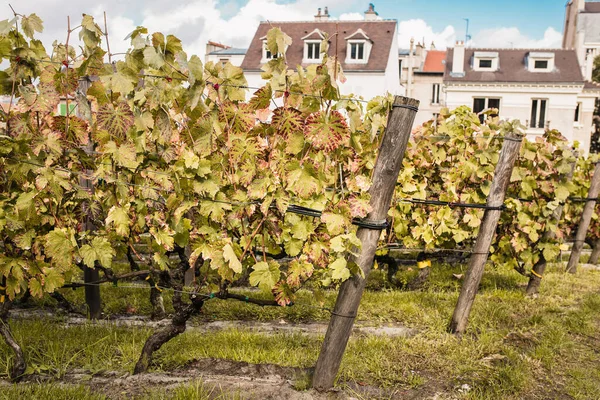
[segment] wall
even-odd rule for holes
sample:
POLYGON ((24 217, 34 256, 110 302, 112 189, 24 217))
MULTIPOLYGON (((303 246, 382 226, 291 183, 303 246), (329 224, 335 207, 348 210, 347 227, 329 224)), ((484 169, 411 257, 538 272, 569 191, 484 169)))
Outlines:
POLYGON ((415 122, 413 126, 418 126, 432 119, 434 113, 439 115, 444 98, 443 74, 414 74, 414 81, 412 87, 412 97, 420 101, 419 111, 415 117, 415 122), (432 104, 432 87, 434 83, 440 84, 440 104, 436 105, 432 104))
POLYGON ((211 61, 215 63, 217 63, 221 61, 222 60, 228 60, 232 65, 236 66, 240 66, 244 58, 244 54, 238 55, 228 55, 218 54, 214 55, 210 54, 206 54, 206 62, 211 61))
MULTIPOLYGON (((530 119, 532 98, 548 99, 546 122, 549 122, 549 128, 559 130, 569 141, 578 140, 583 142, 583 148, 586 153, 589 148, 589 133, 591 129, 591 119, 584 116, 583 126, 575 131, 574 126, 574 115, 578 100, 584 102, 584 113, 589 113, 590 105, 578 97, 582 90, 582 85, 569 85, 555 86, 533 85, 526 86, 508 85, 448 85, 446 89, 445 97, 447 106, 452 109, 462 105, 472 106, 474 97, 485 97, 500 98, 500 117, 508 119, 519 119, 525 126, 530 119)), ((543 129, 533 129, 528 127, 527 133, 534 135, 543 133, 543 129)))

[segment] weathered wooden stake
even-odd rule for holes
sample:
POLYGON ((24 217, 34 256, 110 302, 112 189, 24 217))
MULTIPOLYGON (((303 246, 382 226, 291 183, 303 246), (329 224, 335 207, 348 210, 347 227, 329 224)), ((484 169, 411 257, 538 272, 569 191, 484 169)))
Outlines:
POLYGON ((596 203, 596 199, 600 192, 600 163, 597 163, 595 166, 588 194, 586 204, 585 204, 581 220, 577 231, 575 240, 567 266, 566 271, 572 274, 576 273, 581 253, 594 210, 596 203))
POLYGON ((593 242, 593 246, 591 254, 588 263, 591 264, 597 265, 600 258, 600 240, 597 240, 593 242))
POLYGON ((500 207, 504 204, 505 193, 510 180, 514 164, 519 154, 522 138, 521 134, 513 132, 506 132, 499 159, 495 171, 490 191, 486 204, 490 208, 485 211, 480 227, 475 245, 470 259, 469 264, 454 313, 448 329, 451 333, 461 334, 465 331, 469 315, 482 278, 489 251, 501 212, 500 207))
MULTIPOLYGON (((354 262, 362 269, 365 279, 357 275, 342 283, 316 366, 313 381, 313 387, 318 390, 328 390, 333 386, 353 325, 367 278, 372 266, 377 245, 381 232, 377 230, 358 228, 357 235, 362 244, 359 257, 350 256, 349 261, 354 262)), ((411 131, 419 101, 409 98, 396 96, 393 108, 389 115, 388 122, 380 147, 373 175, 373 183, 370 190, 371 198, 370 203, 372 210, 367 217, 367 221, 379 221, 386 220, 398 176, 411 131)))
MULTIPOLYGON (((542 278, 544 275, 547 262, 543 254, 543 251, 540 251, 540 257, 537 263, 533 266, 529 281, 526 290, 526 294, 530 296, 537 294, 542 278)), ((551 217, 551 221, 558 224, 562 216, 564 204, 559 204, 553 212, 551 217)), ((556 231, 549 229, 544 232, 541 242, 546 242, 552 240, 556 237, 556 231)), ((569 172, 566 176, 566 180, 571 180, 573 176, 576 163, 576 160, 571 164, 571 168, 569 172)))
MULTIPOLYGON (((77 107, 77 113, 79 117, 89 122, 91 127, 93 123, 90 104, 86 97, 87 91, 91 85, 91 81, 86 76, 80 79, 76 95, 77 107)), ((85 291, 85 298, 88 309, 89 318, 94 319, 100 318, 101 314, 101 302, 100 289, 99 285, 86 285, 84 289, 85 291)), ((96 282, 100 280, 99 270, 96 268, 89 268, 84 266, 84 283, 96 282)), ((96 230, 96 226, 93 223, 89 207, 87 207, 86 214, 84 218, 83 230, 92 232, 96 230)), ((90 179, 80 178, 80 185, 85 188, 93 195, 94 189, 93 183, 90 179)), ((90 136, 87 144, 83 150, 88 154, 92 154, 94 150, 94 145, 90 136)), ((67 119, 69 115, 69 111, 67 106, 67 119)), ((92 171, 85 171, 90 174, 92 171)))

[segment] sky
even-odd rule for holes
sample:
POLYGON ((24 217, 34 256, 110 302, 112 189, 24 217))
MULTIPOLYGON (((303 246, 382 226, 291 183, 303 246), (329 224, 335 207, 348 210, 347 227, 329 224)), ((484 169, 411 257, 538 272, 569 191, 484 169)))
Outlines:
MULTIPOLYGON (((207 41, 212 40, 235 47, 248 47, 260 20, 313 20, 318 7, 328 7, 332 19, 363 19, 363 13, 368 7, 368 1, 348 0, 323 0, 319 2, 302 0, 80 0, 69 2, 53 0, 19 0, 12 4, 18 14, 35 13, 44 20, 45 29, 40 38, 48 48, 55 39, 64 43, 66 36, 67 14, 77 26, 82 13, 92 14, 103 27, 103 12, 107 13, 109 37, 112 52, 126 51, 128 43, 123 39, 139 25, 147 27, 150 32, 160 31, 166 34, 173 34, 181 39, 188 54, 196 54, 203 58, 207 41)), ((556 48, 561 46, 562 30, 566 0, 504 0, 500 1, 478 0, 397 0, 393 1, 373 1, 380 18, 399 20, 399 46, 407 49, 411 36, 418 42, 424 41, 428 47, 433 41, 437 48, 452 47, 456 40, 464 40, 466 24, 465 18, 469 18, 469 32, 472 37, 470 44, 474 47, 519 47, 556 48)), ((0 20, 11 18, 12 12, 7 4, 0 8, 0 20)))

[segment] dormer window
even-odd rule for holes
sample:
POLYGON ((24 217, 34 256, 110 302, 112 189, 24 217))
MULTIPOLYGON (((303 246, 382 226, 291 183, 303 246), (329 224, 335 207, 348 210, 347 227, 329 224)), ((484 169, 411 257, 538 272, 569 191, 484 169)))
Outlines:
POLYGON ((346 63, 362 63, 366 64, 368 61, 370 53, 372 46, 372 42, 371 40, 362 29, 359 29, 351 35, 345 38, 347 42, 347 48, 346 63))
POLYGON ((262 56, 261 63, 267 63, 272 60, 281 57, 282 53, 274 54, 272 53, 268 47, 267 44, 266 36, 262 38, 261 39, 263 44, 262 51, 262 56))
POLYGON ((360 42, 356 43, 351 43, 349 44, 350 48, 350 59, 353 60, 364 60, 364 43, 360 42))
POLYGON ((325 37, 317 28, 310 33, 302 38, 304 42, 303 63, 313 63, 322 61, 321 46, 321 42, 325 37))
POLYGON ((554 53, 548 52, 531 52, 527 55, 525 63, 529 71, 534 72, 552 72, 554 69, 554 53))
POLYGON ((499 57, 497 52, 479 52, 475 51, 473 58, 473 69, 476 71, 494 71, 498 70, 499 66, 499 57))
POLYGON ((491 69, 492 67, 492 60, 490 59, 480 59, 479 62, 479 68, 487 68, 491 69))

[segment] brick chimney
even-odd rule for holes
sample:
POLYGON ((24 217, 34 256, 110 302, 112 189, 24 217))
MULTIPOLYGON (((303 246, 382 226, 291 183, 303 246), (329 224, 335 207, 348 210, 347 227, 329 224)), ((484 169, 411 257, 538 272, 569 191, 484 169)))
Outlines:
POLYGON ((316 15, 315 16, 315 21, 328 21, 330 16, 328 12, 328 7, 326 7, 325 6, 323 14, 321 11, 321 8, 318 8, 318 11, 316 15))
POLYGON ((453 51, 452 68, 451 76, 464 77, 465 73, 464 67, 465 51, 464 41, 457 41, 453 51))
POLYGON ((374 9, 375 7, 373 3, 370 3, 369 6, 368 10, 364 12, 365 16, 365 20, 369 21, 376 20, 378 15, 378 14, 374 9))

